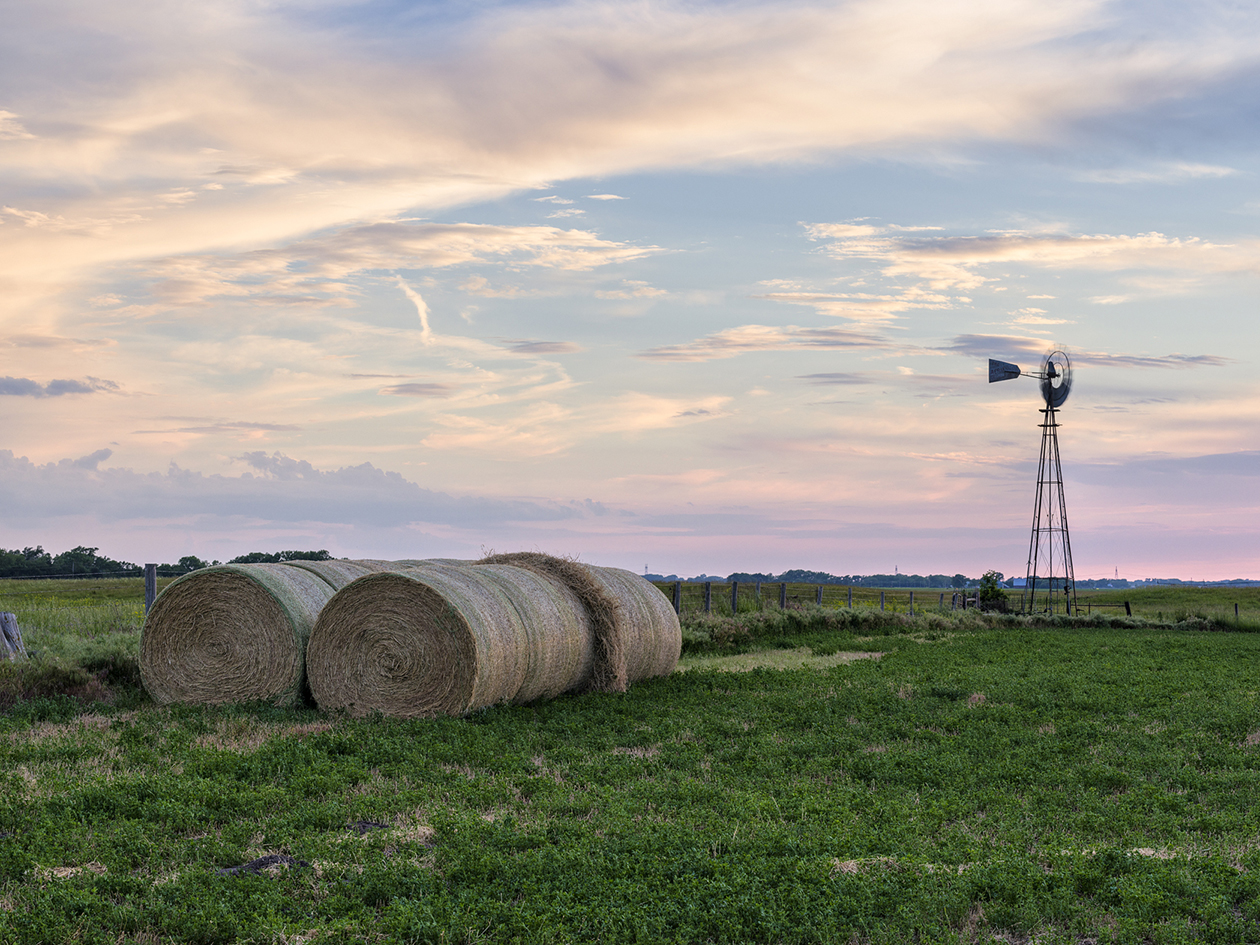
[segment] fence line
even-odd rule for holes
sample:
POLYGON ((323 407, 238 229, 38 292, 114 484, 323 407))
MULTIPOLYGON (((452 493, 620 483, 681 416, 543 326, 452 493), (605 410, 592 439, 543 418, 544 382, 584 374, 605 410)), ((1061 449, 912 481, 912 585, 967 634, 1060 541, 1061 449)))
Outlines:
MULTIPOLYGON (((886 612, 922 613, 934 606, 924 602, 924 588, 877 589, 851 585, 794 583, 788 582, 695 582, 671 581, 654 583, 670 601, 676 613, 695 612, 732 614, 777 606, 782 609, 801 607, 809 603, 819 607, 880 609, 886 612)), ((943 590, 934 605, 940 609, 963 609, 977 606, 977 592, 974 588, 969 591, 952 591, 948 603, 943 590)))

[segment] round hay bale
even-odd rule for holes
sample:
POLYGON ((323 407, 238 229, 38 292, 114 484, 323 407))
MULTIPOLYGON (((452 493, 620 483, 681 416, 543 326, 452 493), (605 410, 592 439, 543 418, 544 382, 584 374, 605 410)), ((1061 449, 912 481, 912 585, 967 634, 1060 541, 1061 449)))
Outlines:
POLYGON ((334 591, 339 589, 357 578, 379 569, 372 568, 364 564, 339 559, 322 561, 287 561, 284 566, 299 568, 315 574, 330 584, 334 591))
POLYGON ((314 572, 281 564, 215 566, 191 572, 171 583, 156 599, 145 620, 141 636, 140 667, 143 686, 156 702, 225 703, 264 700, 279 705, 299 705, 303 699, 306 643, 320 610, 333 595, 333 586, 314 572))
POLYGON ((622 569, 593 566, 586 566, 604 594, 617 601, 616 632, 625 668, 626 685, 640 680, 670 674, 676 666, 681 653, 682 636, 680 622, 671 605, 659 589, 639 575, 622 569))
POLYGON ((578 600, 587 617, 592 632, 593 658, 590 676, 584 687, 595 691, 625 691, 628 683, 622 638, 625 630, 619 623, 620 604, 616 595, 608 593, 605 581, 596 578, 589 567, 578 562, 537 552, 519 552, 487 556, 478 563, 478 567, 493 565, 509 565, 533 571, 567 587, 578 600))
POLYGON ((320 613, 307 650, 307 671, 312 694, 321 709, 344 709, 357 716, 377 711, 395 717, 429 717, 438 714, 458 715, 516 698, 525 680, 529 662, 528 634, 519 612, 495 575, 472 568, 433 566, 413 570, 376 573, 356 579, 336 593, 320 613))
POLYGON ((476 569, 495 580, 517 610, 526 634, 527 665, 525 677, 512 701, 522 704, 541 698, 551 698, 589 685, 594 661, 594 640, 590 618, 579 598, 566 584, 547 575, 523 568, 506 565, 484 565, 476 569))

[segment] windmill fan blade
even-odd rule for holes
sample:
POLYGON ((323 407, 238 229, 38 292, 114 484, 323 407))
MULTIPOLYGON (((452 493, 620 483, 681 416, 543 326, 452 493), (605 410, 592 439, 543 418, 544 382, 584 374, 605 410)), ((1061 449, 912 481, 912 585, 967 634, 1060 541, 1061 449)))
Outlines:
POLYGON ((1011 363, 993 359, 989 359, 989 382, 991 383, 1015 378, 1020 376, 1022 372, 1019 366, 1011 363))
POLYGON ((1042 367, 1040 386, 1044 398, 1048 406, 1056 408, 1061 407, 1067 399, 1072 385, 1072 368, 1070 359, 1064 351, 1053 351, 1046 357, 1042 367))

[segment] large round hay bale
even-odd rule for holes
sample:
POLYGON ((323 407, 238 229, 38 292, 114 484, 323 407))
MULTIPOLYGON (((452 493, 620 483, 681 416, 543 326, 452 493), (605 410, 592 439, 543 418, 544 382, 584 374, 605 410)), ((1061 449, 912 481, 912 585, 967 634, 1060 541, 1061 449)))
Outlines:
POLYGON ((438 714, 459 715, 517 697, 529 668, 528 634, 519 611, 495 574, 472 568, 433 566, 405 571, 382 572, 361 577, 338 591, 320 613, 307 650, 307 669, 312 695, 322 709, 344 709, 357 716, 379 711, 392 717, 424 717, 438 714))
POLYGON ((156 702, 224 703, 266 700, 278 705, 297 705, 303 700, 306 643, 320 611, 335 591, 330 583, 311 571, 280 564, 214 566, 192 572, 171 583, 157 598, 144 621, 140 651, 142 685, 156 702))
POLYGON ((654 585, 632 572, 595 566, 536 552, 522 552, 496 555, 482 559, 478 566, 490 564, 509 564, 533 570, 566 584, 581 601, 589 616, 594 636, 594 662, 589 688, 596 691, 623 691, 634 681, 672 673, 681 653, 681 630, 678 618, 668 601, 654 585))
POLYGON ((626 685, 644 679, 672 674, 681 654, 682 634, 679 620, 670 603, 659 589, 641 576, 629 571, 616 568, 588 566, 592 576, 607 596, 617 600, 616 633, 619 640, 619 650, 624 661, 626 685))
POLYGON ((598 691, 625 691, 627 684, 625 656, 622 650, 622 631, 618 623, 619 604, 616 596, 608 594, 604 581, 597 580, 588 566, 575 561, 537 552, 517 552, 489 556, 478 562, 478 567, 504 564, 531 570, 569 588, 585 612, 592 631, 593 655, 591 674, 583 687, 598 691))
POLYGON ((495 580, 517 610, 526 634, 527 667, 524 679, 512 701, 523 704, 542 698, 551 698, 589 685, 595 656, 592 626, 588 613, 575 593, 563 583, 543 574, 510 565, 485 565, 476 569, 495 580))

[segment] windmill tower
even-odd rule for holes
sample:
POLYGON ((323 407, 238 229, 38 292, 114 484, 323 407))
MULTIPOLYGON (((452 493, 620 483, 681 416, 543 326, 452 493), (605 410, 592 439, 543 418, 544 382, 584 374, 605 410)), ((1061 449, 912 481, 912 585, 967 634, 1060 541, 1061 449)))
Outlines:
POLYGON ((1043 416, 1040 454, 1025 586, 1021 602, 1021 613, 1076 613, 1075 582, 1058 439, 1058 411, 1066 401, 1072 385, 1072 366, 1066 352, 1055 350, 1043 359, 1040 371, 1025 374, 1017 365, 990 359, 990 383, 1014 378, 1023 375, 1037 377, 1045 407, 1038 410, 1043 416))

